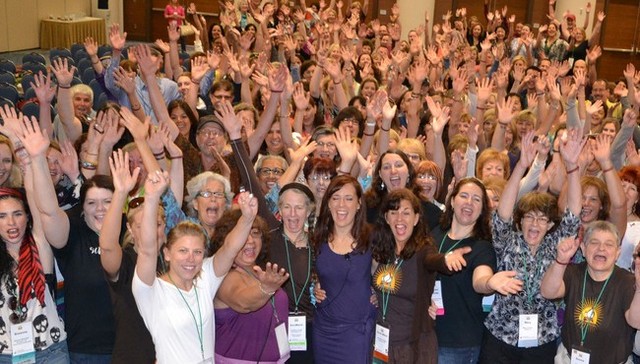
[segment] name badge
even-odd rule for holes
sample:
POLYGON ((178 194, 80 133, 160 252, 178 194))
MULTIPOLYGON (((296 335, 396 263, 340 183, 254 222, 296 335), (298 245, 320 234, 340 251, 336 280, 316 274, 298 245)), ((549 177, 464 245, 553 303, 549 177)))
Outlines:
POLYGON ((298 314, 290 313, 288 320, 288 340, 289 346, 291 351, 307 351, 306 326, 306 316, 298 314))
POLYGON ((538 314, 527 314, 525 315, 519 315, 519 328, 518 347, 532 347, 538 345, 538 314))
POLYGON ((590 353, 585 349, 580 347, 574 346, 571 351, 571 364, 589 364, 590 358, 590 353))
POLYGON ((33 328, 31 320, 22 323, 11 325, 11 340, 13 352, 12 359, 12 364, 34 364, 36 361, 36 356, 34 348, 33 328))
POLYGON ((483 297, 482 302, 483 312, 487 313, 491 311, 492 306, 495 300, 495 294, 491 294, 493 295, 485 296, 483 297))
POLYGON ((289 358, 290 350, 286 328, 284 322, 275 327, 275 331, 280 357, 281 358, 289 358))
POLYGON ((376 324, 375 338, 374 345, 374 363, 387 363, 389 360, 389 342, 390 338, 389 334, 390 332, 389 328, 387 328, 379 324, 376 324))
POLYGON ((437 307, 436 315, 443 315, 445 314, 445 310, 443 301, 442 290, 441 281, 437 279, 434 286, 434 290, 431 298, 436 305, 437 307))

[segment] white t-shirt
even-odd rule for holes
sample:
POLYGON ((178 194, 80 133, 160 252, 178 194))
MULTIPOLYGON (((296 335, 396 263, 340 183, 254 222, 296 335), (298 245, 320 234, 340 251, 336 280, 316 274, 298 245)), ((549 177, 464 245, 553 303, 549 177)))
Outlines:
POLYGON ((204 351, 204 360, 213 363, 215 340, 215 322, 213 306, 213 299, 224 277, 216 277, 213 268, 213 257, 204 259, 200 276, 194 282, 193 288, 188 292, 180 290, 174 285, 161 279, 155 279, 153 285, 149 286, 141 281, 136 270, 132 283, 132 291, 141 315, 154 341, 157 363, 182 363, 186 364, 203 362, 200 340, 196 326, 196 320, 199 328, 201 316, 202 322, 202 343, 204 351))
POLYGON ((633 254, 636 247, 640 240, 640 221, 629 221, 627 224, 627 228, 621 244, 621 252, 619 257, 616 263, 617 266, 624 269, 629 270, 633 264, 633 254))

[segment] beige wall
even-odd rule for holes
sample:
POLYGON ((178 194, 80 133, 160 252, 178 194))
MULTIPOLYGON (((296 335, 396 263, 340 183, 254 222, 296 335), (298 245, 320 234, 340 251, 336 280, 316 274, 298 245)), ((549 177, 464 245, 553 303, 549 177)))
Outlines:
MULTIPOLYGON (((576 24, 580 27, 583 27, 586 15, 586 11, 585 11, 588 0, 558 0, 556 7, 556 18, 561 21, 563 13, 567 10, 576 15, 576 24)), ((590 35, 594 22, 595 16, 596 0, 591 1, 592 6, 589 22, 589 26, 587 30, 587 34, 590 35)))
POLYGON ((0 52, 39 48, 39 40, 40 20, 52 16, 56 17, 73 14, 84 14, 90 16, 102 17, 106 19, 108 24, 114 21, 122 23, 122 0, 109 0, 109 11, 92 12, 92 8, 96 8, 97 0, 88 1, 84 0, 0 0, 0 52))

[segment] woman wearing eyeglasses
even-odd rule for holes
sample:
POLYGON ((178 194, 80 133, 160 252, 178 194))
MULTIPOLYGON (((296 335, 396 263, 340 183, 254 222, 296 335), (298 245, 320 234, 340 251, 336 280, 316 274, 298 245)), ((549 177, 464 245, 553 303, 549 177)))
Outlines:
MULTIPOLYGON (((121 150, 113 153, 110 164, 115 188, 111 203, 104 219, 99 240, 100 244, 100 259, 108 281, 114 310, 116 332, 112 363, 154 363, 156 356, 151 335, 147 329, 135 303, 131 288, 135 266, 138 255, 138 245, 141 238, 142 208, 144 197, 138 197, 129 201, 126 217, 126 231, 121 248, 120 240, 122 220, 122 211, 129 194, 136 184, 139 169, 137 167, 131 175, 129 168, 129 156, 121 150)), ((166 243, 164 212, 160 211, 158 215, 157 229, 158 249, 166 243)), ((158 273, 163 274, 166 270, 164 259, 158 250, 159 258, 158 273)))
POLYGON ((57 244, 66 241, 65 232, 69 232, 69 222, 65 214, 58 206, 53 184, 50 179, 46 156, 49 143, 48 138, 40 132, 37 122, 33 119, 33 124, 25 119, 26 125, 22 125, 22 120, 5 118, 4 122, 23 126, 18 136, 28 154, 21 162, 24 168, 24 180, 28 200, 19 190, 0 187, 0 363, 13 363, 22 353, 24 358, 33 362, 68 363, 69 357, 64 323, 58 315, 52 293, 55 288, 55 279, 53 255, 48 243, 57 244))
POLYGON ((521 155, 502 194, 497 210, 493 217, 493 244, 498 260, 498 270, 517 272, 514 278, 522 283, 518 294, 497 295, 491 311, 484 323, 486 328, 482 348, 481 363, 503 363, 524 362, 553 363, 560 331, 556 312, 559 307, 558 303, 543 298, 540 292, 540 283, 545 271, 556 258, 556 248, 559 240, 576 234, 580 225, 579 216, 582 203, 578 161, 584 142, 577 130, 569 130, 567 140, 561 141, 559 148, 566 169, 568 189, 568 207, 561 216, 558 212, 557 199, 548 193, 530 192, 517 201, 518 185, 526 170, 536 157, 537 142, 533 141, 533 132, 526 134, 521 143, 521 155))

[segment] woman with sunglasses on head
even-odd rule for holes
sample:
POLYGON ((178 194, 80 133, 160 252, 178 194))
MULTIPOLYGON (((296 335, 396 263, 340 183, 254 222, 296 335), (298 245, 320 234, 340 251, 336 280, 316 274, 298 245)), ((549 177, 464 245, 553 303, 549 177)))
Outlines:
POLYGON ((54 259, 49 242, 58 243, 66 240, 65 234, 69 229, 69 223, 63 211, 59 208, 53 186, 50 181, 46 155, 49 143, 48 137, 42 134, 36 120, 6 118, 0 132, 17 137, 22 143, 21 161, 28 201, 20 191, 8 188, 0 188, 0 273, 0 318, 1 322, 0 347, 0 363, 12 363, 18 360, 30 360, 34 362, 69 363, 69 357, 64 324, 58 314, 52 292, 55 288, 54 259), (16 133, 7 131, 6 124, 13 124, 16 133))
POLYGON ((543 274, 556 258, 556 247, 560 240, 577 233, 580 222, 578 217, 581 210, 581 191, 577 164, 584 142, 576 129, 569 130, 568 137, 558 145, 567 173, 568 203, 566 210, 560 216, 556 198, 547 193, 533 192, 526 194, 517 202, 518 185, 526 170, 536 157, 536 143, 532 131, 523 137, 520 159, 514 169, 501 196, 497 210, 493 215, 493 243, 501 270, 516 271, 515 279, 522 282, 519 293, 509 295, 497 295, 491 311, 486 320, 481 359, 480 363, 507 363, 520 362, 553 363, 560 331, 556 312, 559 307, 558 303, 545 299, 540 293, 540 285, 543 274))
MULTIPOLYGON (((115 188, 111 203, 104 219, 99 240, 100 244, 100 259, 108 281, 113 304, 116 332, 112 363, 154 363, 156 356, 152 339, 136 306, 131 288, 135 266, 138 254, 138 245, 141 238, 142 208, 144 197, 138 197, 129 201, 126 216, 126 233, 121 247, 120 241, 122 220, 122 211, 129 194, 135 186, 139 171, 138 167, 130 174, 128 155, 121 150, 114 152, 110 161, 110 166, 115 188)), ((159 249, 166 242, 164 212, 159 211, 156 231, 159 249)), ((163 258, 158 250, 159 257, 158 274, 164 274, 166 269, 163 258)))
POLYGON ((235 258, 241 250, 250 234, 257 212, 257 200, 247 193, 241 193, 238 200, 242 214, 235 226, 226 236, 224 242, 213 257, 205 258, 206 250, 205 235, 201 227, 190 222, 182 222, 172 229, 167 238, 167 242, 162 249, 164 258, 167 263, 167 272, 158 278, 156 274, 158 257, 157 222, 158 206, 162 195, 169 184, 167 172, 155 171, 149 175, 145 184, 146 190, 140 241, 132 288, 138 309, 154 341, 157 363, 191 363, 212 362, 214 357, 215 337, 215 320, 212 302, 223 279, 232 266, 235 258), (171 317, 166 316, 170 311, 171 317))

